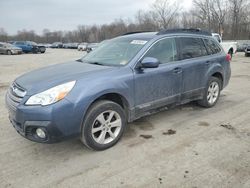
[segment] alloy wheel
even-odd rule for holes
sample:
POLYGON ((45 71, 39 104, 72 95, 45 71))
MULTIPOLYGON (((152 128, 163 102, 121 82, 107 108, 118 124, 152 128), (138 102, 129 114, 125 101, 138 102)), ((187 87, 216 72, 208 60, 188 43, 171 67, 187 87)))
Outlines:
POLYGON ((121 130, 122 125, 122 121, 120 115, 116 112, 112 110, 108 110, 108 111, 103 112, 97 116, 92 125, 92 131, 91 129, 93 139, 98 143, 101 144, 107 144, 111 142, 116 139, 119 134, 121 130))
POLYGON ((218 83, 216 82, 212 82, 209 86, 207 94, 207 100, 210 105, 212 105, 217 101, 219 94, 219 92, 220 88, 218 83))

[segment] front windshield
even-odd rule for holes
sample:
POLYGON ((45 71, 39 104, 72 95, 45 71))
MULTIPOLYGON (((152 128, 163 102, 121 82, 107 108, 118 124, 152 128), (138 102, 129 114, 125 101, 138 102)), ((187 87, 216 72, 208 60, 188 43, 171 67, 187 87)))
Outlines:
POLYGON ((36 47, 37 43, 31 41, 27 42, 32 45, 35 45, 36 47))
POLYGON ((16 47, 14 45, 7 43, 4 45, 7 47, 16 47))
POLYGON ((90 63, 94 63, 103 65, 116 66, 126 65, 139 51, 147 42, 146 40, 137 40, 129 38, 117 38, 115 39, 114 39, 102 42, 97 48, 85 56, 81 59, 83 62, 90 63))

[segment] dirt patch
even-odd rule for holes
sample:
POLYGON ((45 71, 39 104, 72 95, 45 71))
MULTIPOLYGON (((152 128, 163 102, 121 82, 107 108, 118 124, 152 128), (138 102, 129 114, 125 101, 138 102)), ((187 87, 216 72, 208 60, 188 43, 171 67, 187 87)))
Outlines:
POLYGON ((158 178, 160 184, 162 184, 162 178, 158 178))
POLYGON ((9 84, 7 83, 0 83, 0 91, 5 90, 9 87, 9 84))
POLYGON ((133 142, 129 144, 128 143, 128 147, 132 147, 130 148, 135 147, 144 143, 145 143, 145 141, 141 139, 139 140, 134 141, 133 139, 133 142))
POLYGON ((221 124, 220 126, 230 130, 235 130, 235 129, 232 125, 228 124, 221 124))
POLYGON ((143 118, 136 121, 132 123, 141 130, 146 131, 153 130, 154 128, 153 124, 150 123, 147 119, 143 118))
POLYGON ((169 129, 169 130, 162 133, 164 135, 172 135, 176 134, 176 131, 171 129, 169 129))
POLYGON ((250 79, 250 75, 235 75, 231 77, 236 78, 250 79))
POLYGON ((210 125, 210 124, 204 121, 202 121, 198 123, 198 126, 205 126, 206 127, 210 125))
POLYGON ((123 137, 130 138, 136 137, 137 133, 136 135, 136 130, 135 130, 133 125, 130 124, 129 126, 128 124, 124 133, 123 137))
POLYGON ((150 139, 154 137, 151 135, 141 135, 139 136, 145 139, 150 139))

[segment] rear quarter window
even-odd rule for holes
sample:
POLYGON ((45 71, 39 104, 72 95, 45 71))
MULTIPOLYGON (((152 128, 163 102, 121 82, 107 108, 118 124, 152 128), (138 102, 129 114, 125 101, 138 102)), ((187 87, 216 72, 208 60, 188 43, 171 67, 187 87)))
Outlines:
POLYGON ((204 42, 207 48, 208 53, 209 55, 216 54, 221 52, 221 48, 219 46, 214 40, 208 39, 204 39, 204 42))
POLYGON ((208 53, 206 49, 205 45, 202 39, 200 38, 185 37, 181 37, 180 40, 180 51, 181 59, 188 59, 200 57, 208 55, 208 53))

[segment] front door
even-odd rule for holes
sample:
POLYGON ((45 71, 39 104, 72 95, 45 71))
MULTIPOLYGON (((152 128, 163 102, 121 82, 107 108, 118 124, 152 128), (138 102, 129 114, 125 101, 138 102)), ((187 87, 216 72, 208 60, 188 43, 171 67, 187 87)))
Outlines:
POLYGON ((134 77, 135 79, 135 98, 136 110, 137 114, 143 113, 151 109, 157 108, 172 103, 178 102, 180 95, 181 88, 182 82, 182 72, 181 63, 177 61, 177 53, 175 39, 173 38, 166 38, 160 40, 153 45, 147 52, 142 59, 146 57, 152 57, 157 58, 160 62, 159 67, 155 68, 141 68, 135 69, 134 77))

